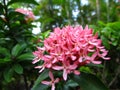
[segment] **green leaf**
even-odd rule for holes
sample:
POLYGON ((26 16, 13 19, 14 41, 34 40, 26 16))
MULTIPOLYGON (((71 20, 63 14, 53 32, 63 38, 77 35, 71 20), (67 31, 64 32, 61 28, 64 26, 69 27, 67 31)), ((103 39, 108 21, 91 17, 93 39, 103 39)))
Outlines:
MULTIPOLYGON (((17 12, 14 10, 9 10, 9 16, 11 23, 13 21, 17 21, 15 20, 19 21, 24 20, 25 15, 21 13, 17 12), (14 18, 13 16, 14 14, 14 18)), ((14 25, 13 24, 13 26, 14 26, 14 25)))
POLYGON ((15 64, 13 67, 14 71, 19 74, 23 74, 23 67, 19 64, 15 64))
POLYGON ((109 41, 106 37, 102 35, 101 38, 103 41, 103 45, 108 49, 110 49, 110 46, 109 41))
POLYGON ((59 4, 64 4, 64 0, 53 0, 53 3, 56 4, 61 5, 59 4))
POLYGON ((35 84, 34 84, 32 89, 30 90, 47 90, 45 89, 49 87, 46 85, 41 84, 41 81, 47 78, 48 76, 48 70, 44 70, 39 76, 35 82, 35 84))
POLYGON ((111 37, 111 33, 113 30, 113 29, 109 27, 106 27, 101 30, 101 34, 105 36, 106 37, 111 37))
POLYGON ((39 37, 39 38, 43 40, 49 36, 50 32, 50 30, 48 30, 46 31, 41 33, 39 37))
POLYGON ((34 0, 10 0, 12 1, 8 2, 8 6, 9 5, 16 3, 24 3, 31 4, 40 5, 34 0))
POLYGON ((113 46, 117 46, 118 42, 116 41, 118 40, 114 41, 111 43, 113 46))
POLYGON ((34 57, 32 53, 26 53, 21 55, 17 58, 18 60, 19 61, 24 61, 29 60, 33 60, 34 57))
POLYGON ((18 44, 14 46, 11 53, 12 53, 13 56, 17 56, 23 51, 26 46, 24 45, 20 45, 18 44))
POLYGON ((105 26, 106 24, 102 21, 98 21, 98 24, 101 26, 105 26))
POLYGON ((78 83, 74 82, 76 81, 70 80, 66 83, 68 85, 66 86, 73 87, 77 87, 78 85, 78 83))
POLYGON ((48 37, 50 33, 50 30, 46 31, 41 34, 43 38, 44 39, 48 37))
POLYGON ((85 66, 82 66, 78 69, 83 72, 92 73, 92 71, 89 67, 85 66))
POLYGON ((90 67, 96 67, 101 68, 105 67, 101 64, 97 64, 89 63, 91 64, 86 65, 90 67))
POLYGON ((50 86, 42 84, 38 84, 37 87, 36 87, 33 89, 30 90, 49 90, 48 87, 50 86))
POLYGON ((12 60, 8 57, 4 57, 6 58, 0 59, 0 64, 7 63, 11 61, 12 60))
POLYGON ((3 15, 4 13, 3 8, 4 10, 4 5, 3 7, 2 3, 0 3, 0 15, 3 15))
POLYGON ((72 79, 79 84, 79 85, 81 89, 82 90, 108 90, 108 89, 96 76, 91 74, 86 73, 82 73, 78 76, 79 75, 75 75, 72 77, 70 78, 72 79))
POLYGON ((120 26, 120 22, 111 22, 113 23, 108 23, 107 26, 115 30, 118 30, 119 32, 120 26))
POLYGON ((12 79, 13 74, 13 70, 10 68, 11 69, 6 69, 3 74, 5 81, 10 82, 12 79))
POLYGON ((3 47, 0 47, 0 54, 4 55, 5 56, 10 57, 10 53, 8 49, 3 47))

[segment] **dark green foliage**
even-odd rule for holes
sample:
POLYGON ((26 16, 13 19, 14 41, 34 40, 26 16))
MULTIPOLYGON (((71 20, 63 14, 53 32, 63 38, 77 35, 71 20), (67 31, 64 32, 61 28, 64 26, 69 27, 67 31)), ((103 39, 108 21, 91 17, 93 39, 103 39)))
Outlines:
POLYGON ((27 83, 31 83, 32 86, 33 84, 33 82, 36 77, 37 77, 36 72, 33 67, 35 66, 33 65, 32 64, 32 60, 34 57, 32 54, 32 52, 34 48, 34 43, 32 40, 34 36, 33 37, 32 31, 33 27, 32 22, 27 22, 25 19, 25 15, 17 12, 15 12, 15 8, 12 8, 11 5, 13 5, 15 3, 37 4, 38 5, 36 1, 32 0, 27 0, 29 1, 23 0, 4 0, 0 1, 0 82, 0 89, 3 90, 13 90, 13 88, 15 89, 19 86, 25 87, 23 88, 29 89, 31 86, 27 83))
MULTIPOLYGON (((70 76, 68 80, 66 82, 62 81, 61 81, 57 84, 56 85, 56 89, 59 90, 76 90, 78 88, 82 90, 90 90, 88 89, 95 90, 108 90, 108 88, 102 83, 100 79, 99 80, 97 76, 96 78, 96 76, 92 74, 86 73, 81 72, 81 74, 77 76, 78 75, 72 75, 74 74, 70 75, 70 76)), ((41 74, 37 79, 32 89, 33 90, 40 90, 38 89, 43 90, 48 90, 51 88, 49 88, 50 86, 45 85, 41 84, 41 81, 47 78, 48 78, 48 72, 47 70, 41 73, 41 74)))
POLYGON ((80 85, 80 89, 83 90, 90 90, 88 89, 95 90, 108 90, 104 84, 95 76, 91 74, 85 73, 81 73, 80 76, 76 76, 74 75, 72 79, 80 85))
POLYGON ((109 51, 109 55, 111 58, 110 62, 109 60, 108 63, 104 61, 104 65, 103 70, 104 68, 103 72, 105 72, 100 74, 102 74, 101 77, 105 84, 108 85, 109 88, 120 88, 119 86, 119 82, 118 81, 120 78, 119 76, 120 72, 119 73, 120 65, 120 53, 119 55, 120 51, 120 22, 118 21, 109 23, 105 23, 101 21, 99 21, 98 24, 97 28, 95 25, 94 29, 95 27, 95 32, 98 32, 100 37, 102 40, 103 44, 109 51))
POLYGON ((45 70, 45 71, 41 73, 35 82, 34 86, 33 86, 32 90, 37 90, 41 89, 42 90, 47 90, 45 89, 49 87, 48 86, 41 84, 41 80, 42 81, 48 77, 48 70, 45 70))
POLYGON ((12 0, 7 4, 9 5, 20 2, 22 3, 33 4, 38 5, 38 3, 34 0, 26 0, 28 1, 24 0, 12 0))

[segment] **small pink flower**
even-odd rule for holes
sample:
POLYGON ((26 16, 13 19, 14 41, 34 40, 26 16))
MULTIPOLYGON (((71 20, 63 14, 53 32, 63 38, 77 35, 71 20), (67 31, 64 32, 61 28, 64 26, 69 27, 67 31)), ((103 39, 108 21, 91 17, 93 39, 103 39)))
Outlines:
POLYGON ((74 70, 78 67, 77 66, 76 64, 70 65, 70 63, 66 61, 62 63, 64 64, 61 66, 53 66, 52 68, 55 70, 63 70, 63 78, 66 82, 67 78, 67 75, 72 72, 73 72, 78 75, 80 73, 76 70, 74 70))
POLYGON ((15 11, 23 14, 26 15, 25 19, 27 20, 25 21, 31 20, 31 21, 35 19, 35 17, 32 11, 28 10, 25 10, 21 8, 17 8, 15 11))
POLYGON ((53 86, 51 88, 51 90, 55 90, 55 84, 59 82, 59 78, 54 79, 54 78, 53 74, 50 70, 49 75, 51 79, 51 81, 42 81, 43 84, 49 85, 53 86))
POLYGON ((38 62, 42 59, 44 51, 45 51, 45 48, 43 48, 37 47, 38 51, 33 52, 33 54, 35 57, 32 63, 34 64, 38 62))

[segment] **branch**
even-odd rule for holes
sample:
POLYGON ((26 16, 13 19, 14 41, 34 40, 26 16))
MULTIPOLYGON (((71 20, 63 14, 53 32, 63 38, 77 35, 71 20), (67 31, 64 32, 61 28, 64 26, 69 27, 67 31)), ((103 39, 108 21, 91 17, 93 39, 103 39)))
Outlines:
POLYGON ((112 86, 114 82, 115 82, 117 78, 120 73, 120 65, 119 65, 115 76, 109 84, 108 87, 112 86))

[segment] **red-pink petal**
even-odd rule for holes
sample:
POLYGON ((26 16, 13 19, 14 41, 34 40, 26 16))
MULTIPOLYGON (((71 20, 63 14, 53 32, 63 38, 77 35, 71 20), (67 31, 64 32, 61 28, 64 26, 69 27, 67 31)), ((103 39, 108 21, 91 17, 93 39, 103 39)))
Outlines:
POLYGON ((110 57, 101 57, 106 60, 110 60, 110 57))
POLYGON ((47 69, 48 68, 51 68, 53 66, 51 65, 53 64, 50 63, 46 64, 47 69))
POLYGON ((57 77, 54 82, 57 83, 60 81, 59 77, 58 79, 57 77))
POLYGON ((72 60, 75 60, 76 58, 76 56, 72 56, 74 55, 71 56, 72 60))
POLYGON ((55 86, 53 82, 51 89, 51 90, 55 90, 55 86))
POLYGON ((66 82, 67 78, 67 72, 65 68, 63 71, 63 78, 66 82))
POLYGON ((55 57, 52 62, 53 63, 57 62, 57 58, 55 57))
POLYGON ((96 50, 92 49, 88 49, 89 52, 94 52, 96 50))
POLYGON ((63 66, 53 66, 52 68, 55 70, 62 70, 63 68, 63 66))
POLYGON ((46 67, 41 67, 43 68, 38 72, 41 73, 45 68, 46 67))
POLYGON ((103 62, 99 61, 91 61, 92 63, 97 64, 101 64, 103 62))
POLYGON ((77 60, 80 62, 82 62, 82 58, 84 57, 81 57, 77 60))
POLYGON ((73 70, 77 68, 77 64, 72 64, 74 65, 69 65, 68 68, 69 69, 73 70))
POLYGON ((54 77, 52 72, 50 71, 49 70, 49 75, 52 81, 54 81, 54 77))
POLYGON ((51 82, 49 81, 43 81, 41 82, 42 84, 51 85, 51 82))
POLYGON ((79 75, 80 75, 80 71, 76 70, 74 70, 74 74, 79 75))
POLYGON ((32 63, 34 64, 40 61, 40 58, 39 60, 37 56, 36 59, 35 57, 32 63))
POLYGON ((43 67, 44 66, 37 66, 34 68, 38 68, 39 69, 43 67))

